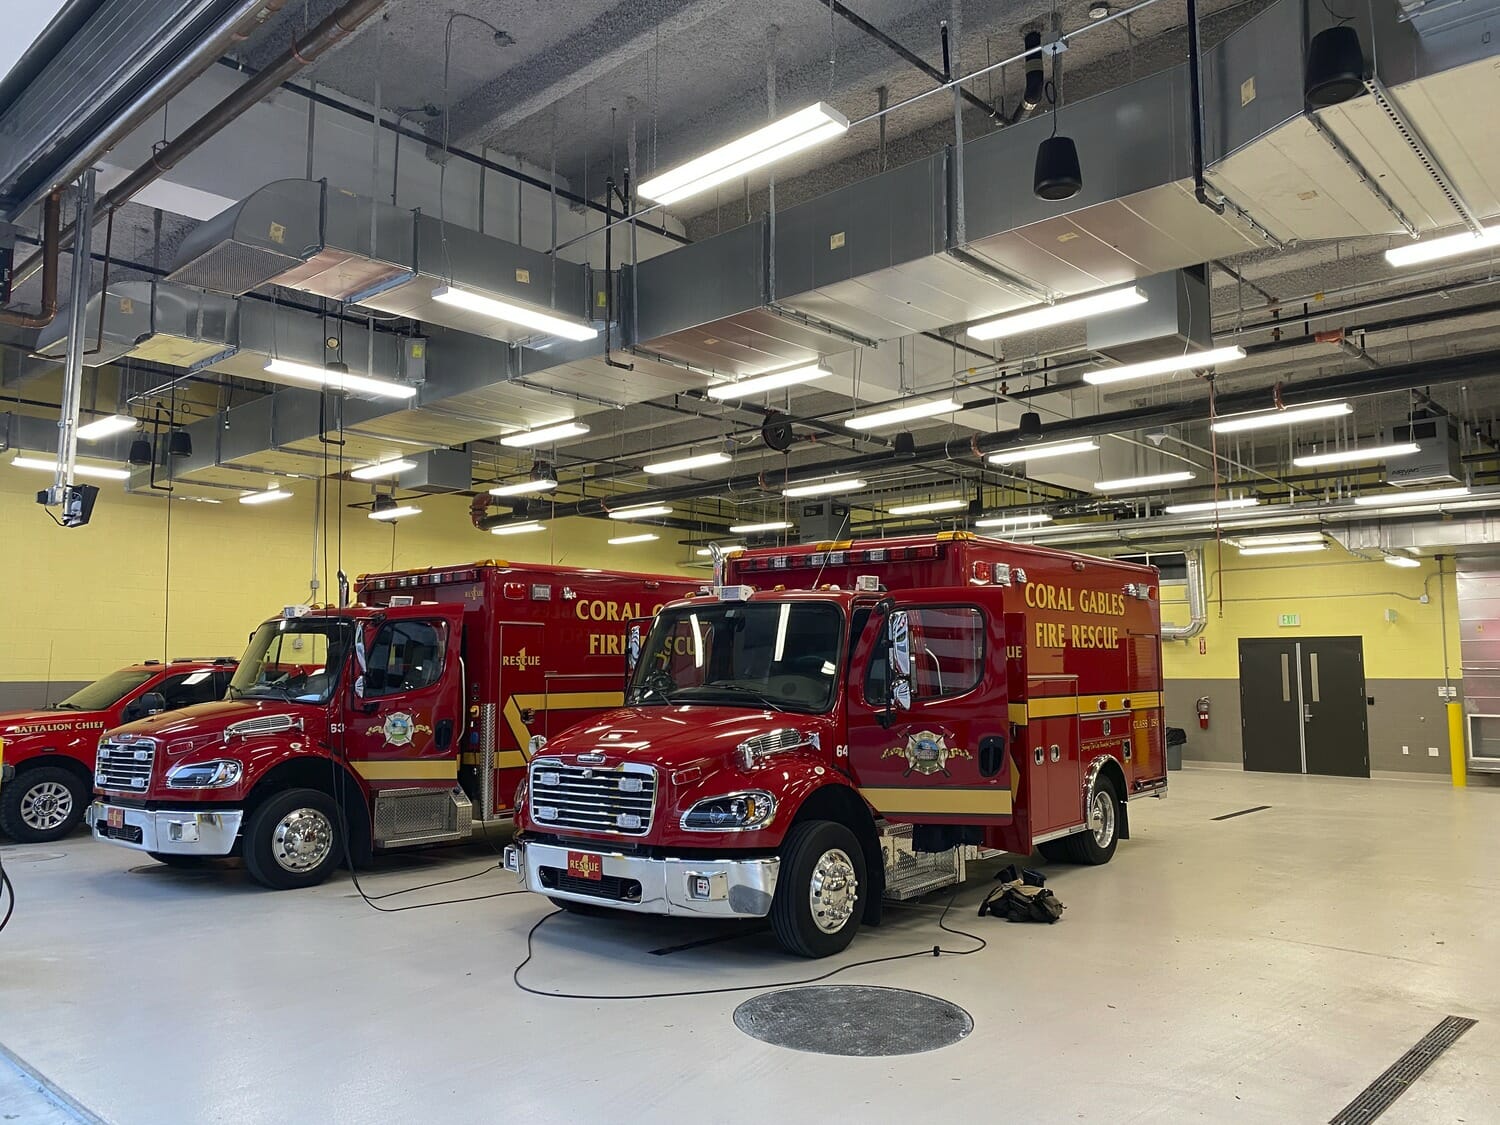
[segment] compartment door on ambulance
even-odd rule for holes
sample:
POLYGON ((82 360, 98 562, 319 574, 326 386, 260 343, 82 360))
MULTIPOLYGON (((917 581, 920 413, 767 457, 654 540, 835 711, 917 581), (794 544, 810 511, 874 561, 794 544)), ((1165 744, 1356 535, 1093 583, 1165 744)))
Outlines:
POLYGON ((847 736, 851 770, 864 797, 890 820, 915 823, 1006 824, 1012 820, 1012 772, 1008 752, 1009 725, 1003 616, 999 590, 969 589, 960 591, 936 589, 900 596, 870 615, 851 662, 847 736))
POLYGON ((463 666, 461 656, 462 607, 423 605, 388 609, 380 619, 360 624, 364 658, 355 660, 346 692, 344 746, 351 766, 376 789, 455 784, 463 720, 463 666))

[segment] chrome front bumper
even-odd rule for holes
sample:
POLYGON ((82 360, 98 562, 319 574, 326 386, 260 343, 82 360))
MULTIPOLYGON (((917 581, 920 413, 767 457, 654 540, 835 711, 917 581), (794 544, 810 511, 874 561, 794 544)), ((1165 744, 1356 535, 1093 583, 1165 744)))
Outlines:
POLYGON ((96 840, 149 852, 209 856, 229 855, 238 836, 244 814, 239 810, 146 810, 132 807, 112 806, 106 801, 94 801, 87 810, 86 819, 96 840), (123 815, 123 827, 108 829, 108 812, 113 807, 123 815))
POLYGON ((555 898, 643 913, 721 917, 763 917, 769 912, 775 891, 780 862, 778 858, 705 860, 641 857, 594 849, 574 849, 522 840, 505 849, 505 866, 519 875, 526 889, 555 898), (601 878, 597 895, 581 890, 590 880, 569 878, 564 888, 544 882, 543 869, 567 873, 570 855, 589 855, 598 861, 601 878), (640 884, 639 896, 626 900, 610 896, 609 889, 621 887, 621 880, 640 884))

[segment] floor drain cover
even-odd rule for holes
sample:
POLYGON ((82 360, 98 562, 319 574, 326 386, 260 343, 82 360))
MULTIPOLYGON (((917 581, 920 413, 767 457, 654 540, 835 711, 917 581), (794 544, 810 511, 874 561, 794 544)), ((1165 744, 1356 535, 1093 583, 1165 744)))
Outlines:
POLYGON ((822 986, 785 989, 763 994, 741 1004, 734 1012, 734 1022, 744 1033, 764 1042, 800 1051, 847 1056, 884 1056, 920 1053, 951 1045, 970 1035, 974 1021, 964 1009, 939 998, 904 989, 870 986, 822 986))

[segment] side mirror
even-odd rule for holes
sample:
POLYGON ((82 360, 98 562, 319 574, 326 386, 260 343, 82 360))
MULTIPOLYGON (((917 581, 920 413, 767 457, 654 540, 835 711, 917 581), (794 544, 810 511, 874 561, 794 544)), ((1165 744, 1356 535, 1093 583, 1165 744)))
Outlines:
POLYGON ((626 662, 627 680, 632 676, 640 658, 643 641, 643 632, 642 625, 637 622, 629 625, 626 636, 626 662))
POLYGON ((133 721, 167 710, 167 704, 163 695, 158 692, 148 692, 129 703, 122 713, 122 718, 126 721, 133 721))
POLYGON ((911 655, 908 612, 896 611, 890 616, 888 625, 890 673, 890 685, 889 698, 894 706, 901 710, 909 710, 912 700, 911 677, 911 655))

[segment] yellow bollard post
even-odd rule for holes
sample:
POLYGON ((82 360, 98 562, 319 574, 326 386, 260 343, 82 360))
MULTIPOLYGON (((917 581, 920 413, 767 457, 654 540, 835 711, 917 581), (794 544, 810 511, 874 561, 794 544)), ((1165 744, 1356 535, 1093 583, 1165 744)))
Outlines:
POLYGON ((1466 787, 1467 781, 1465 738, 1465 723, 1462 704, 1457 702, 1448 702, 1447 707, 1450 749, 1450 768, 1453 787, 1466 787))

